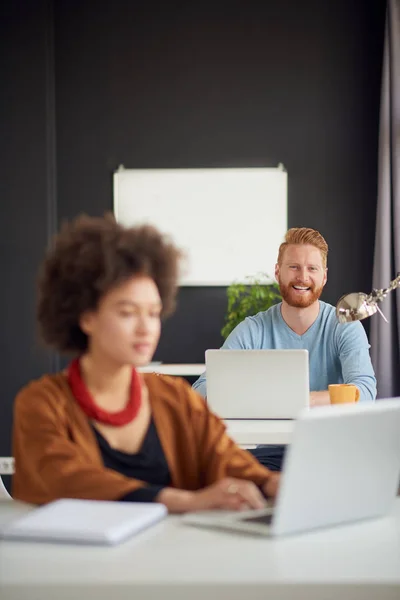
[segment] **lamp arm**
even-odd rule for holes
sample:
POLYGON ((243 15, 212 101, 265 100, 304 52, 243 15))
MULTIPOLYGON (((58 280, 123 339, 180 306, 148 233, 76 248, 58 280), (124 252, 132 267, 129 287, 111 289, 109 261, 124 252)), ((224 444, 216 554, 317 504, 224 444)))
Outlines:
POLYGON ((386 297, 388 293, 399 287, 400 287, 400 271, 396 278, 390 282, 388 288, 384 289, 375 289, 367 296, 365 300, 367 304, 375 304, 381 301, 386 297))

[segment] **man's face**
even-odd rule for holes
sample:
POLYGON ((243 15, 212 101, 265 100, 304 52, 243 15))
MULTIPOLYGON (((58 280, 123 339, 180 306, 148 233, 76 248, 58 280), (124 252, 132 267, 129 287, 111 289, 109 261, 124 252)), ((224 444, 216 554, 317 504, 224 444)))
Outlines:
POLYGON ((279 285, 281 294, 283 299, 288 305, 298 308, 307 308, 318 300, 322 292, 324 286, 327 280, 327 269, 323 266, 322 255, 318 248, 311 245, 289 245, 284 252, 281 264, 275 266, 275 276, 279 285))

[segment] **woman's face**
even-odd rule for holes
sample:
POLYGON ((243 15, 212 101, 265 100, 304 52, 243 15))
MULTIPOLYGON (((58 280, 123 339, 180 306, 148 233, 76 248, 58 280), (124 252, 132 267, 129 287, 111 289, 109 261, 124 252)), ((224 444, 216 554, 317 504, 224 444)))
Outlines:
POLYGON ((81 328, 89 337, 89 347, 88 352, 107 359, 117 365, 124 365, 143 366, 151 360, 159 340, 161 328, 161 322, 160 315, 162 307, 160 296, 156 284, 149 276, 135 276, 107 292, 101 299, 97 310, 85 313, 82 317, 80 323, 81 328))

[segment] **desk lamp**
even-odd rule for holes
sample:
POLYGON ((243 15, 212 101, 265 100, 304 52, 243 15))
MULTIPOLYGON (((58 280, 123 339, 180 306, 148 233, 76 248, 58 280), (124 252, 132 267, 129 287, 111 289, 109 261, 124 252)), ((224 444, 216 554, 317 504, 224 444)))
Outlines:
POLYGON ((336 306, 336 314, 337 318, 340 323, 345 323, 363 319, 371 316, 378 311, 387 322, 378 305, 387 295, 390 292, 400 286, 400 271, 396 278, 390 282, 389 287, 385 289, 375 289, 369 294, 358 292, 347 294, 340 298, 336 306))

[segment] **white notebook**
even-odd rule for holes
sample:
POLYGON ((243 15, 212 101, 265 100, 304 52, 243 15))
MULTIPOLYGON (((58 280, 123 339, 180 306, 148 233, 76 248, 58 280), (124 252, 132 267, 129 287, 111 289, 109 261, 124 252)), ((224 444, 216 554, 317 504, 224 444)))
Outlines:
POLYGON ((167 510, 163 504, 157 503, 142 503, 82 500, 72 499, 61 499, 38 508, 2 527, 0 537, 11 539, 67 542, 89 544, 114 545, 154 524, 166 516, 167 510))

